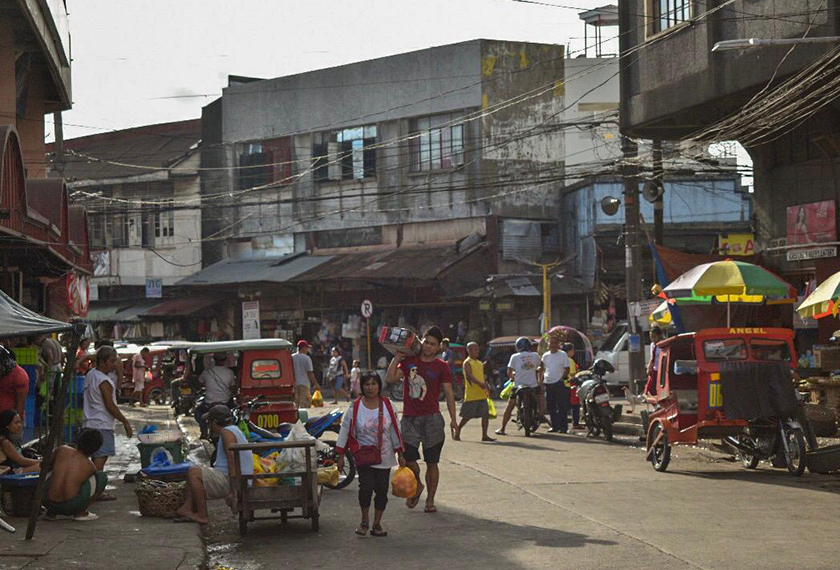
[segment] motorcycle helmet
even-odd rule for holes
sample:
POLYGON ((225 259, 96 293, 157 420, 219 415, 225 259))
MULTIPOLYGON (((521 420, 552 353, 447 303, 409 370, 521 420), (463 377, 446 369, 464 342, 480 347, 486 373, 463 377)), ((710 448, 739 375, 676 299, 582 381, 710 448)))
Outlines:
POLYGON ((4 347, 0 345, 0 377, 4 377, 13 371, 17 365, 15 358, 13 353, 4 347))
POLYGON ((614 373, 615 369, 613 365, 604 359, 598 359, 593 365, 592 369, 595 374, 602 377, 608 373, 614 373))
POLYGON ((520 337, 516 340, 515 347, 518 352, 530 351, 532 347, 532 343, 531 340, 525 337, 520 337))

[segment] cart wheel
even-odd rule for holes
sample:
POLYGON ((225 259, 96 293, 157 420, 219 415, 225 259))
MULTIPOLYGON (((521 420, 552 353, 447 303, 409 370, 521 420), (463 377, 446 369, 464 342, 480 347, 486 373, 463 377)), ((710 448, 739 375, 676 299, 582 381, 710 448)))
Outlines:
POLYGON ((247 530, 248 518, 243 510, 239 510, 239 532, 241 536, 247 534, 247 530))
POLYGON ((312 514, 311 519, 311 526, 312 530, 316 532, 318 531, 320 527, 319 522, 319 515, 317 511, 312 514))
POLYGON ((650 459, 655 470, 661 472, 666 472, 670 459, 671 450, 668 441, 667 433, 662 433, 663 431, 661 424, 656 424, 649 436, 648 441, 648 451, 650 451, 651 444, 659 438, 661 432, 662 436, 650 455, 650 459))

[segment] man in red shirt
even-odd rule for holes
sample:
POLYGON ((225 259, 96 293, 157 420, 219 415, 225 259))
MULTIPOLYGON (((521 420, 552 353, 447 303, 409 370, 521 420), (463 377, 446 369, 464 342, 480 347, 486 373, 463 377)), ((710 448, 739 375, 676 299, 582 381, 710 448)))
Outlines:
POLYGON ((27 374, 16 362, 12 353, 4 347, 0 346, 0 411, 11 409, 16 410, 21 419, 25 419, 25 404, 29 388, 29 378, 27 374))
POLYGON ((414 473, 418 483, 416 495, 405 502, 410 509, 416 507, 424 489, 420 476, 418 461, 420 457, 419 448, 422 443, 424 460, 427 466, 425 478, 427 493, 425 512, 436 513, 435 497, 439 479, 438 463, 445 438, 445 422, 439 408, 439 395, 442 388, 444 392, 450 417, 450 428, 454 437, 458 427, 451 373, 448 364, 439 358, 443 335, 438 327, 431 327, 424 335, 420 356, 394 355, 386 374, 386 381, 390 383, 404 380, 404 404, 401 425, 405 447, 404 457, 407 465, 414 473))

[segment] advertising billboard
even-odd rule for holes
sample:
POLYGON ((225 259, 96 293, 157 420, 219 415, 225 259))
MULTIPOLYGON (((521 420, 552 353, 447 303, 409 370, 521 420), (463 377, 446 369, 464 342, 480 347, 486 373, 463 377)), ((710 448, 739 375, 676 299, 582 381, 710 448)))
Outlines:
POLYGON ((787 231, 787 246, 818 244, 836 241, 837 237, 836 228, 836 212, 835 199, 792 206, 787 207, 786 227, 787 231))

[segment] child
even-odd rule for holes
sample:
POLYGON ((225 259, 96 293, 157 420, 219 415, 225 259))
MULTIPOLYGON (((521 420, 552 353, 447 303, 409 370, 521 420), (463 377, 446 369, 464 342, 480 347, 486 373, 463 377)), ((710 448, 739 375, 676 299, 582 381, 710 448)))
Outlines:
POLYGON ((361 377, 360 360, 354 360, 352 364, 351 375, 350 373, 351 380, 350 385, 352 397, 355 398, 361 395, 360 377, 361 377))
POLYGON ((567 355, 569 363, 569 375, 567 380, 567 384, 571 389, 570 405, 572 414, 573 426, 574 429, 582 429, 580 422, 580 402, 576 392, 576 386, 572 380, 577 372, 577 365, 574 359, 575 349, 573 343, 565 343, 562 348, 567 355))

